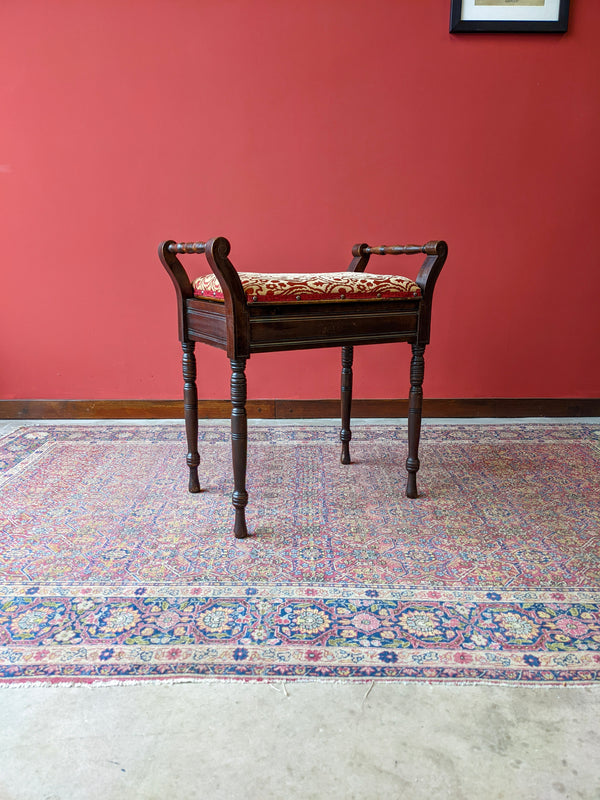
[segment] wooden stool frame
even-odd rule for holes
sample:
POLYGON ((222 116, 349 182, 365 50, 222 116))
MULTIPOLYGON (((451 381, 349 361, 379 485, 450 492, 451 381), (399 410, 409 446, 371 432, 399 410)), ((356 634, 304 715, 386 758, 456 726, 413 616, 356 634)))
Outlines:
POLYGON ((248 498, 246 487, 247 444, 246 385, 245 365, 254 353, 341 346, 341 463, 350 464, 353 347, 358 345, 403 342, 410 343, 412 350, 408 419, 407 498, 418 497, 416 478, 420 465, 418 454, 421 424, 425 349, 430 339, 431 312, 434 287, 447 256, 447 244, 443 241, 431 241, 423 245, 372 247, 365 243, 355 245, 352 250, 353 259, 347 269, 351 272, 364 272, 371 255, 426 255, 415 282, 421 288, 421 297, 404 299, 337 300, 313 302, 248 302, 239 275, 229 259, 230 244, 223 236, 205 242, 179 243, 169 239, 159 246, 159 256, 175 287, 178 303, 179 338, 183 349, 184 407, 190 492, 199 492, 198 407, 196 376, 195 343, 200 342, 225 350, 231 365, 231 435, 234 485, 232 503, 235 510, 234 533, 237 539, 248 536, 245 514, 248 498), (177 255, 204 253, 222 289, 224 302, 196 297, 187 273, 177 255))

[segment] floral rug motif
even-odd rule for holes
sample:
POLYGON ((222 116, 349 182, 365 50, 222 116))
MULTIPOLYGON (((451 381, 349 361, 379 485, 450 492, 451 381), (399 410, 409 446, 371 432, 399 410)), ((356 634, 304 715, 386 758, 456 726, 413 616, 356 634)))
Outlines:
POLYGON ((405 426, 357 424, 353 431, 351 466, 339 464, 339 430, 331 425, 250 425, 248 471, 250 539, 238 541, 232 535, 230 442, 227 424, 200 426, 201 494, 188 494, 183 424, 42 425, 22 427, 0 439, 0 683, 80 682, 211 678, 269 680, 317 679, 550 684, 592 684, 600 679, 600 429, 588 424, 427 425, 423 428, 418 501, 404 497, 406 439, 405 426))

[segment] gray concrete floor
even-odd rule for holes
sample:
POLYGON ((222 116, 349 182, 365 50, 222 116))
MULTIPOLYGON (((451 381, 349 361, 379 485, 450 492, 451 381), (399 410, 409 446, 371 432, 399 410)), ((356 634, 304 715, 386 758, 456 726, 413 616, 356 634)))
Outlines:
MULTIPOLYGON (((251 799, 370 798, 518 800, 600 799, 600 687, 552 688, 407 684, 267 683, 200 682, 193 683, 79 687, 17 687, 0 690, 0 800, 150 800, 200 798, 223 800, 251 799)), ((0 434, 24 423, 0 423, 0 434)))
POLYGON ((369 684, 288 683, 276 684, 199 682, 194 684, 158 684, 73 688, 64 687, 7 689, 0 693, 0 799, 5 800, 63 800, 195 798, 213 799, 404 798, 558 799, 600 797, 600 693, 590 688, 531 688, 405 684, 375 684, 366 698, 369 684))

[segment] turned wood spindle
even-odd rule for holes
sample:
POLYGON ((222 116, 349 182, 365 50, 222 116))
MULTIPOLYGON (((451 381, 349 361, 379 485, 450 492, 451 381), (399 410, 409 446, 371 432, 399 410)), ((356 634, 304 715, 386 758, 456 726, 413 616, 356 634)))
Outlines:
POLYGON ((198 450, 198 403, 196 381, 196 374, 195 343, 183 341, 182 346, 183 354, 182 361, 184 384, 184 411, 186 435, 188 449, 187 462, 189 469, 189 492, 194 493, 200 492, 200 487, 198 475, 198 468, 200 461, 198 450))
POLYGON ((416 478, 420 465, 418 455, 421 425, 422 405, 423 394, 422 387, 424 376, 424 356, 425 346, 412 345, 412 358, 410 368, 410 379, 411 387, 409 397, 408 422, 408 457, 406 463, 408 477, 406 491, 406 496, 413 499, 418 497, 416 478))
POLYGON ((248 501, 248 494, 246 488, 247 438, 247 419, 246 408, 247 386, 245 371, 246 357, 230 360, 232 372, 231 377, 231 401, 232 405, 231 420, 231 434, 234 486, 232 501, 235 511, 234 534, 237 539, 246 538, 248 534, 245 516, 245 511, 248 501))
POLYGON ((206 242, 191 242, 187 243, 181 242, 174 242, 168 245, 168 252, 182 254, 203 254, 206 250, 206 242))
POLYGON ((342 464, 351 464, 349 449, 349 445, 352 435, 350 427, 353 375, 352 369, 353 363, 353 354, 354 350, 353 346, 343 346, 341 353, 342 368, 341 379, 341 418, 342 428, 340 434, 340 439, 342 444, 341 461, 342 464))

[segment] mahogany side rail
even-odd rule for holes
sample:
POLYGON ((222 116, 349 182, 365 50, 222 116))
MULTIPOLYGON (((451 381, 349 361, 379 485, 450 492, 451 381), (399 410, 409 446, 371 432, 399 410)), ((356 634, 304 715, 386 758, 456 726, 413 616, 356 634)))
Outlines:
POLYGON ((199 342, 225 350, 231 366, 231 422, 233 477, 232 503, 235 510, 234 533, 237 539, 248 536, 245 514, 248 498, 246 487, 247 446, 246 383, 245 369, 248 358, 256 353, 341 346, 341 462, 350 464, 349 446, 352 436, 350 427, 354 346, 405 341, 412 347, 408 417, 407 498, 418 497, 416 477, 420 467, 418 454, 421 428, 425 347, 429 344, 433 291, 448 254, 447 242, 438 240, 419 245, 372 246, 365 243, 355 245, 352 250, 353 258, 346 272, 364 272, 372 255, 425 255, 415 281, 420 291, 413 296, 359 299, 322 298, 313 302, 294 302, 289 299, 249 302, 239 274, 229 259, 230 242, 222 236, 203 242, 178 242, 166 239, 159 247, 159 257, 174 285, 177 297, 179 337, 183 352, 184 407, 190 492, 199 492, 198 409, 195 344, 199 342), (195 295, 193 285, 178 255, 204 254, 222 292, 222 299, 195 295))

